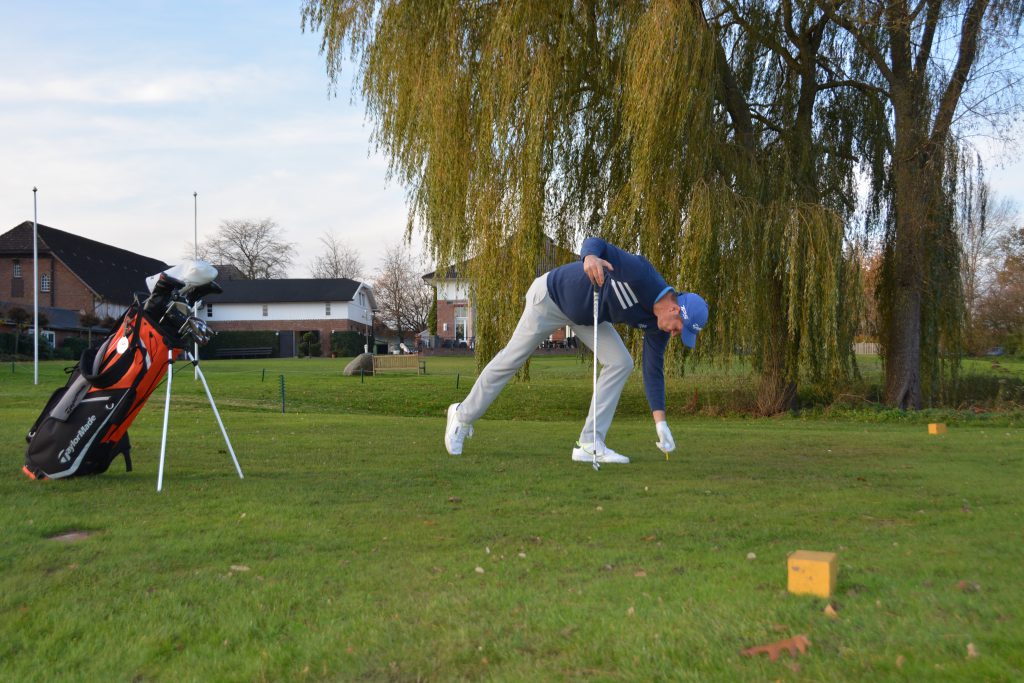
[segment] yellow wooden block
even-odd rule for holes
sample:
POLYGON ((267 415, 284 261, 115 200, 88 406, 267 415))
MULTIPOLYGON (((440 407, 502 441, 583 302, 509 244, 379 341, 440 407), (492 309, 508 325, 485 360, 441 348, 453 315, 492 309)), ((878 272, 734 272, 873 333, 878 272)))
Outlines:
POLYGON ((811 594, 823 597, 830 597, 836 588, 837 576, 837 558, 836 553, 799 550, 790 554, 787 561, 788 571, 788 591, 795 594, 811 594))
POLYGON ((947 429, 945 423, 930 423, 928 426, 928 433, 932 435, 937 435, 946 433, 947 429))

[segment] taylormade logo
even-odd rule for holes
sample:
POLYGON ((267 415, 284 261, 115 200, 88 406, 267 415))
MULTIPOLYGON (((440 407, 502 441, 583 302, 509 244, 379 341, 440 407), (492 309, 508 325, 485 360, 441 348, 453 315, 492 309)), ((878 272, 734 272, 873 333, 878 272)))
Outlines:
POLYGON ((66 448, 61 450, 58 456, 58 460, 62 463, 67 463, 71 458, 77 446, 81 440, 96 421, 96 415, 91 415, 71 440, 66 448))

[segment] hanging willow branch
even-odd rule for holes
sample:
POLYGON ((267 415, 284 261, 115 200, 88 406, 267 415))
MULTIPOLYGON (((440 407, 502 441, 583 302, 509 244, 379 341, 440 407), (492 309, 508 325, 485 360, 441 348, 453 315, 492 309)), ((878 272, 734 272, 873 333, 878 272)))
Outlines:
MULTIPOLYGON (((705 294, 713 313, 695 358, 744 351, 762 377, 762 412, 774 412, 786 406, 786 395, 801 377, 824 382, 848 373, 855 306, 850 305, 851 260, 843 253, 843 210, 852 187, 851 126, 814 127, 808 107, 837 112, 840 94, 818 103, 813 85, 818 48, 836 50, 819 28, 792 34, 809 37, 800 58, 811 74, 796 75, 753 35, 715 34, 696 3, 677 0, 529 0, 478 2, 441 0, 305 0, 302 26, 321 32, 329 79, 335 82, 348 58, 359 59, 360 88, 374 126, 374 142, 388 157, 391 175, 408 189, 411 229, 420 228, 437 263, 465 263, 477 309, 477 363, 487 362, 513 330, 530 280, 553 263, 543 258, 547 236, 566 248, 595 233, 645 255, 676 286, 705 294), (771 99, 763 112, 746 103, 771 99), (825 154, 826 145, 847 154, 825 154)), ((771 12, 752 4, 763 17, 747 24, 759 31, 772 30, 771 12)), ((626 341, 636 348, 640 337, 634 333, 626 341)))

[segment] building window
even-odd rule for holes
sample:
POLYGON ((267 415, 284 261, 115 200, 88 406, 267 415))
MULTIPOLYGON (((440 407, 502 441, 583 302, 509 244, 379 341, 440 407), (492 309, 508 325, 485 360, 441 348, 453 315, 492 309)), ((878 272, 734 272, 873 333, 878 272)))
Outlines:
POLYGON ((206 306, 206 315, 209 319, 213 317, 213 304, 209 302, 206 306))
POLYGON ((441 331, 447 332, 448 330, 448 323, 446 322, 444 323, 443 324, 443 330, 441 331))
POLYGON ((325 306, 325 315, 330 317, 331 313, 331 303, 326 301, 325 306))
POLYGON ((262 316, 267 318, 268 314, 268 304, 263 304, 262 307, 262 316))
POLYGON ((366 303, 365 293, 361 292, 359 294, 359 304, 361 307, 365 307, 366 303))
POLYGON ((51 288, 51 282, 49 274, 44 273, 40 277, 40 292, 50 292, 51 288))
POLYGON ((13 262, 13 278, 22 278, 22 273, 20 260, 15 259, 13 262))

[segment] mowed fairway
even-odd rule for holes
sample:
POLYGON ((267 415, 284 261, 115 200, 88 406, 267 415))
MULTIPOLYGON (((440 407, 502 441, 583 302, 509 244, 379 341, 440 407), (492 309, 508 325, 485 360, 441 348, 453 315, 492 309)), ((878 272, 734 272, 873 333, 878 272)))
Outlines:
MULTIPOLYGON (((185 365, 175 376, 165 491, 155 492, 163 402, 162 385, 131 429, 135 472, 125 473, 120 458, 104 476, 34 484, 21 475, 25 431, 63 376, 61 363, 44 364, 40 386, 32 386, 30 365, 0 367, 0 681, 333 681, 374 680, 1011 681, 1024 677, 1024 432, 1013 419, 977 420, 930 437, 923 422, 780 418, 770 420, 669 416, 679 448, 668 461, 654 448, 655 434, 638 381, 631 382, 608 443, 635 461, 595 471, 568 458, 589 400, 590 367, 570 357, 535 362, 531 385, 511 385, 457 459, 442 449, 443 410, 469 390, 471 360, 428 361, 429 376, 339 377, 343 361, 220 361, 204 365, 246 477, 239 481, 204 396, 185 365), (840 587, 832 602, 838 618, 825 615, 827 600, 786 594, 786 555, 797 548, 837 552, 840 587), (741 649, 806 633, 811 649, 798 658, 740 657, 741 649), (89 534, 79 541, 50 540, 72 530, 89 534), (285 374, 287 413, 281 414, 279 376, 285 374)), ((692 374, 670 384, 671 400, 680 405, 703 380, 692 374)))

